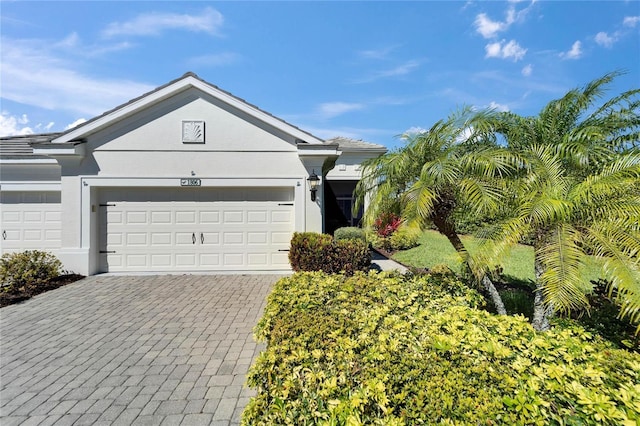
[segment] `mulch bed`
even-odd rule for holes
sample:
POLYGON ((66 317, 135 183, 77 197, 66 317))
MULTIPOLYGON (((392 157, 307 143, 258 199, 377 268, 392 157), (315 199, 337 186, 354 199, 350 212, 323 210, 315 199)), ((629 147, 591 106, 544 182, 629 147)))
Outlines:
POLYGON ((39 294, 70 284, 86 277, 78 274, 65 274, 52 279, 45 283, 36 287, 32 287, 22 288, 20 292, 9 292, 0 290, 0 308, 3 307, 21 302, 39 294))

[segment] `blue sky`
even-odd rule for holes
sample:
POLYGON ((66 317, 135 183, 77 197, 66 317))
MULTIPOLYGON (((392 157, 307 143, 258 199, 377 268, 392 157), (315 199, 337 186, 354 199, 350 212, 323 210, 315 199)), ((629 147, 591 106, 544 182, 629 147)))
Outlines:
POLYGON ((463 105, 509 110, 522 115, 535 115, 547 102, 614 69, 628 72, 611 85, 611 95, 640 86, 640 2, 636 1, 376 2, 304 2, 68 1, 1 1, 0 87, 1 103, 0 135, 62 131, 74 124, 93 117, 191 71, 211 83, 322 138, 345 136, 394 147, 398 144, 397 134, 427 127, 463 105))

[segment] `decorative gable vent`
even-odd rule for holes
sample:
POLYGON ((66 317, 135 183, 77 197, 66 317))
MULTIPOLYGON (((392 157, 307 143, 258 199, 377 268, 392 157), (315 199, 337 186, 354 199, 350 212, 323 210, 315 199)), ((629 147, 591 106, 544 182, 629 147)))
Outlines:
POLYGON ((205 143, 205 122, 202 120, 183 120, 182 123, 182 143, 205 143))

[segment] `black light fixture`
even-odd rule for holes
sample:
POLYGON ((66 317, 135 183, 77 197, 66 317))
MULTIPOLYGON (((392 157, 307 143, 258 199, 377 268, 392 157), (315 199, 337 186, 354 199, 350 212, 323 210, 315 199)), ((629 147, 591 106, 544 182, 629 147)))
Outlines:
POLYGON ((312 174, 309 176, 307 180, 309 184, 309 188, 311 193, 311 201, 316 201, 316 195, 318 188, 318 187, 320 180, 319 176, 315 173, 315 170, 312 170, 312 174))

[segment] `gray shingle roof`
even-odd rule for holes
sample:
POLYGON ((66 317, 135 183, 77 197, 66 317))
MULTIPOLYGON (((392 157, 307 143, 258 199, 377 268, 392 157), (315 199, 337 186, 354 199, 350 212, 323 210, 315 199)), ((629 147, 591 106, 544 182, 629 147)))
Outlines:
POLYGON ((0 158, 5 159, 38 159, 47 158, 47 157, 34 154, 32 144, 46 143, 62 134, 63 133, 47 133, 45 134, 37 134, 0 137, 0 158))
POLYGON ((330 139, 326 140, 326 144, 333 144, 337 143, 339 145, 339 149, 345 151, 349 152, 354 151, 375 151, 386 152, 387 148, 382 145, 367 142, 344 137, 337 137, 330 139))

